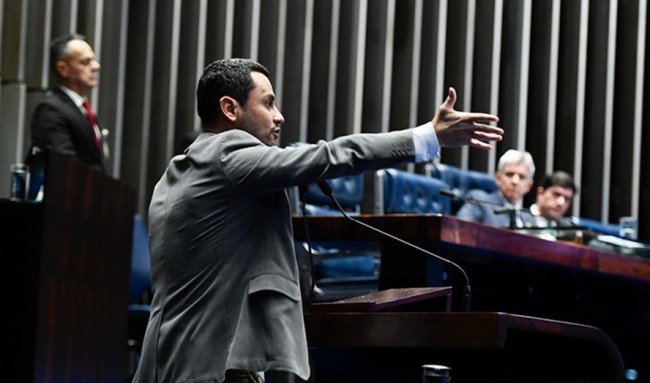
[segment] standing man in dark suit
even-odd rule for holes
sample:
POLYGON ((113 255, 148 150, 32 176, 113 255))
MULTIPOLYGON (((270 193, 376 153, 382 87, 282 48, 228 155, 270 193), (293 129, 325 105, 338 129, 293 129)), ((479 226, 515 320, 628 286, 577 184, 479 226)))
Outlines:
POLYGON ((501 141, 503 130, 487 124, 499 120, 491 114, 455 112, 456 93, 453 89, 432 120, 418 127, 386 133, 351 135, 310 145, 282 148, 277 146, 284 118, 276 106, 274 91, 266 68, 252 59, 217 60, 206 68, 198 84, 196 105, 204 130, 183 153, 174 157, 154 189, 149 210, 149 226, 153 298, 150 317, 143 343, 141 361, 133 382, 260 382, 263 372, 273 370, 287 371, 307 380, 310 375, 303 317, 299 274, 294 245, 290 204, 286 189, 320 180, 411 162, 425 162, 437 158, 440 146, 470 145, 482 149, 491 149, 490 141, 501 141))
POLYGON ((31 128, 32 147, 28 156, 35 156, 40 149, 50 149, 73 156, 94 168, 104 171, 104 160, 108 155, 107 145, 103 140, 101 128, 88 102, 87 95, 98 83, 98 74, 101 68, 92 48, 83 35, 75 34, 67 34, 52 40, 50 48, 50 65, 57 84, 48 94, 45 100, 37 106, 32 117, 31 128))

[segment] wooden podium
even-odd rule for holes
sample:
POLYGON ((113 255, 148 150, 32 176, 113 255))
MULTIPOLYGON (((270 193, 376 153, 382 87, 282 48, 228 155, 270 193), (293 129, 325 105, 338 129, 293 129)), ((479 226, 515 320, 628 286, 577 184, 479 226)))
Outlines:
POLYGON ((315 381, 321 383, 364 383, 420 382, 422 364, 443 364, 452 368, 452 382, 621 382, 625 381, 623 362, 619 350, 608 335, 598 328, 579 324, 499 312, 474 312, 422 311, 420 306, 415 312, 405 308, 414 308, 413 304, 431 300, 448 300, 451 287, 391 289, 339 301, 315 304, 305 316, 308 340, 312 357, 315 381))
POLYGON ((52 152, 46 155, 43 203, 0 200, 0 237, 3 243, 2 258, 3 265, 2 292, 6 322, 2 343, 4 350, 3 373, 21 382, 122 382, 126 380, 128 355, 126 346, 128 293, 129 289, 132 228, 135 210, 135 191, 124 183, 91 169, 71 157, 52 152))

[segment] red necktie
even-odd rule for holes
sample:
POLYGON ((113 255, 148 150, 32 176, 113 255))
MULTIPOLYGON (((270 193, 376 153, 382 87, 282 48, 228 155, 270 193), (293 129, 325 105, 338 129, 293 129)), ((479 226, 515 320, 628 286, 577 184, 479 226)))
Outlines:
POLYGON ((82 104, 86 112, 86 117, 87 115, 88 120, 91 125, 95 139, 95 142, 98 148, 101 148, 101 139, 99 135, 98 127, 96 125, 96 120, 89 103, 87 100, 84 100, 82 104))

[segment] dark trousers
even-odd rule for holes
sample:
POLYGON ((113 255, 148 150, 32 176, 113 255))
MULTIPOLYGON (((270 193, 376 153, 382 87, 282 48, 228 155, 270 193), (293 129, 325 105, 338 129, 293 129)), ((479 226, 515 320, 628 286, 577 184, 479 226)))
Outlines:
POLYGON ((224 383, 264 383, 264 380, 257 374, 252 372, 237 370, 226 370, 226 378, 224 383))

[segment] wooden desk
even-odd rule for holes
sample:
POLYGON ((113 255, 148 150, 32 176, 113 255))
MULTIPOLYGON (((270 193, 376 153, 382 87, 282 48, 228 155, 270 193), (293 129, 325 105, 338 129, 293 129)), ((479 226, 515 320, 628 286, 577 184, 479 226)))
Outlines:
MULTIPOLYGON (((362 215, 358 219, 381 230, 413 243, 434 243, 470 247, 523 259, 537 261, 559 266, 565 266, 573 269, 617 276, 650 283, 650 260, 632 255, 622 255, 567 242, 554 242, 528 235, 513 232, 509 230, 470 222, 447 216, 433 215, 362 215)), ((372 241, 391 242, 387 238, 343 217, 307 217, 312 241, 372 241)), ((301 217, 294 217, 294 234, 297 241, 306 239, 301 217)))
MULTIPOLYGON (((472 288, 471 311, 502 312, 583 324, 599 328, 611 337, 621 352, 626 367, 638 370, 640 382, 650 382, 650 315, 650 260, 633 255, 622 255, 572 243, 551 241, 502 229, 438 215, 386 215, 356 217, 364 222, 457 263, 467 272, 472 288)), ((461 311, 459 302, 464 281, 457 270, 429 256, 398 243, 343 217, 308 217, 308 225, 312 241, 369 241, 382 243, 380 289, 433 286, 454 286, 455 311, 461 311)), ((306 239, 301 216, 294 218, 295 239, 302 240, 306 239)))

